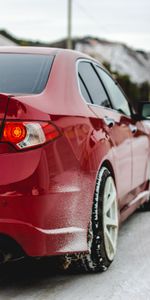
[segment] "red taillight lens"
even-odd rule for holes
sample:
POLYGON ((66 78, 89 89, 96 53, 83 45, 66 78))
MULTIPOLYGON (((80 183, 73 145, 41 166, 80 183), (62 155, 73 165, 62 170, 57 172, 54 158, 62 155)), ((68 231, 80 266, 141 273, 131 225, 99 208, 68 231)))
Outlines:
POLYGON ((57 138, 60 134, 59 130, 53 124, 46 122, 13 122, 9 121, 11 122, 5 122, 5 125, 3 131, 3 135, 1 141, 8 142, 12 143, 16 148, 22 150, 20 149, 32 148, 46 143, 47 142, 52 141, 57 138))
POLYGON ((59 136, 60 134, 60 133, 53 125, 49 123, 45 123, 45 125, 43 122, 43 127, 42 127, 45 134, 46 139, 47 141, 52 140, 53 140, 59 136))
POLYGON ((24 124, 20 123, 15 123, 7 122, 5 125, 3 133, 3 136, 4 140, 14 143, 16 143, 16 144, 22 141, 26 136, 26 126, 25 128, 24 124))

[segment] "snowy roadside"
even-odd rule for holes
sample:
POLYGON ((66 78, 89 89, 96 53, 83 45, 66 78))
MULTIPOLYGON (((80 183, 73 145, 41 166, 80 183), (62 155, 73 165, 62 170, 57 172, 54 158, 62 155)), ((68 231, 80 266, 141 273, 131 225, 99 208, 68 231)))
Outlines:
POLYGON ((47 263, 42 262, 31 263, 26 266, 22 263, 13 264, 9 269, 4 269, 4 273, 0 275, 0 299, 4 300, 8 299, 19 300, 87 300, 94 300, 98 299, 107 300, 143 300, 150 299, 150 233, 150 213, 136 213, 128 220, 125 223, 120 230, 118 252, 115 261, 107 272, 100 274, 81 274, 75 275, 61 274, 52 270, 52 265, 47 263))

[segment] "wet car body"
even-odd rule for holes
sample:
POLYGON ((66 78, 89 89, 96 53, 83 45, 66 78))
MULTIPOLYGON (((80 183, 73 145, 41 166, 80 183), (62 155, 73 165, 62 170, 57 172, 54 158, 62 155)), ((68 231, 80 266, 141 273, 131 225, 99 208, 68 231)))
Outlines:
MULTIPOLYGON (((43 48, 12 48, 1 48, 0 53, 27 54, 53 56, 53 61, 47 83, 42 92, 36 94, 0 93, 0 100, 1 140, 0 147, 0 236, 6 236, 15 241, 27 255, 37 257, 87 251, 87 233, 92 207, 97 174, 98 170, 104 165, 112 171, 117 189, 118 207, 120 224, 124 220, 149 197, 150 143, 150 138, 146 123, 142 121, 136 121, 129 116, 108 105, 104 106, 86 102, 79 81, 79 63, 88 62, 93 68, 100 65, 94 60, 83 54, 72 51, 43 48), (55 138, 43 144, 26 149, 17 149, 10 143, 2 140, 2 133, 6 122, 17 122, 50 123, 57 131, 55 138)), ((103 83, 106 92, 108 88, 103 83)))

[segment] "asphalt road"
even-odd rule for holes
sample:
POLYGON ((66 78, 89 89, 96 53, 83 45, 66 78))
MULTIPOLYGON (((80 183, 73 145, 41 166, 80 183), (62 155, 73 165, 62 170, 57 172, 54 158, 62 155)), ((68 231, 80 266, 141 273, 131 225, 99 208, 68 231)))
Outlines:
POLYGON ((92 300, 96 299, 111 300, 150 300, 150 213, 136 213, 126 221, 120 230, 118 252, 115 260, 107 272, 100 274, 80 274, 72 275, 61 273, 53 269, 53 265, 52 262, 43 261, 31 262, 24 261, 11 264, 0 270, 0 299, 5 300, 15 299, 16 300, 49 300, 92 300))

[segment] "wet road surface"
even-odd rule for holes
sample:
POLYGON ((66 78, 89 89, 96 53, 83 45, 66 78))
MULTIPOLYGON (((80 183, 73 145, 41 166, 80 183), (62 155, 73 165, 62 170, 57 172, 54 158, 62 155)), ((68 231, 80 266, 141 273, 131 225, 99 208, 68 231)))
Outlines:
POLYGON ((38 300, 92 300, 96 299, 109 300, 150 300, 150 213, 136 213, 126 221, 120 230, 117 257, 107 272, 99 274, 68 274, 59 272, 54 266, 52 262, 47 260, 41 261, 23 261, 12 263, 0 269, 0 299, 5 300, 29 300, 33 299, 38 300))

